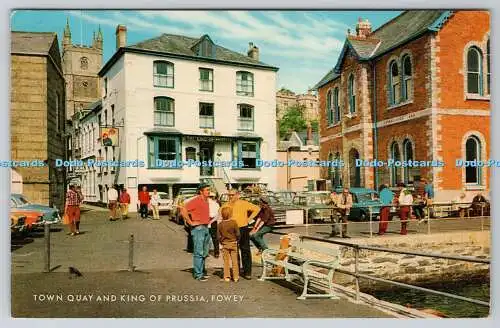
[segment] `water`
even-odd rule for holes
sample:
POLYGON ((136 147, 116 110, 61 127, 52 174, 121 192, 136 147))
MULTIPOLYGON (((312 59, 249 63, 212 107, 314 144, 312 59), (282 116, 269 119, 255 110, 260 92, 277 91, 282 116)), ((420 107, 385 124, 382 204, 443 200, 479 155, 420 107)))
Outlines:
MULTIPOLYGON (((380 299, 386 301, 418 309, 434 309, 440 311, 451 318, 472 318, 485 317, 489 315, 489 307, 478 305, 468 302, 415 290, 404 288, 399 288, 388 291, 382 291, 372 292, 371 294, 380 299)), ((462 281, 430 286, 424 286, 427 288, 488 302, 490 297, 490 285, 489 281, 479 281, 462 281)))

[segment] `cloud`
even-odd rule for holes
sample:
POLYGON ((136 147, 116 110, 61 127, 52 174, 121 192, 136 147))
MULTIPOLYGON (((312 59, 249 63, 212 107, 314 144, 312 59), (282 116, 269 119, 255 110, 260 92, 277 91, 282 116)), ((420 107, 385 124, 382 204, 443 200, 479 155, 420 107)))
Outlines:
POLYGON ((324 75, 326 71, 320 68, 333 66, 335 61, 343 45, 347 25, 331 19, 326 13, 261 11, 163 11, 111 12, 111 18, 98 17, 81 11, 70 11, 71 15, 79 17, 90 22, 113 27, 119 24, 125 24, 131 30, 148 31, 154 33, 166 33, 186 35, 195 37, 204 34, 208 34, 219 44, 235 50, 234 45, 254 42, 261 50, 261 58, 265 58, 269 63, 280 67, 280 81, 284 78, 297 88, 303 90, 307 89, 307 84, 314 85, 316 78, 324 75))

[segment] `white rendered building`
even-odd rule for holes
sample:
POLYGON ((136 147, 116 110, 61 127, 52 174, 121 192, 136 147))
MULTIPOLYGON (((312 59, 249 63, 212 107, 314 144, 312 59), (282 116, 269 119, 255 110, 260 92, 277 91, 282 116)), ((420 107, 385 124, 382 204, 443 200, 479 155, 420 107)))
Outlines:
POLYGON ((143 185, 174 195, 181 186, 197 186, 201 178, 218 177, 235 186, 258 183, 265 184, 272 190, 277 186, 277 168, 257 168, 257 159, 276 160, 276 68, 259 62, 259 49, 252 44, 246 56, 214 44, 207 34, 198 39, 182 36, 167 34, 126 47, 126 26, 119 25, 116 33, 118 50, 99 72, 103 87, 102 110, 112 114, 116 126, 120 126, 119 147, 114 148, 116 160, 139 160, 144 162, 144 167, 123 167, 117 170, 117 183, 127 187, 133 200, 137 200, 137 188, 143 185), (224 171, 218 166, 197 167, 195 161, 234 161, 244 167, 227 167, 224 171), (174 168, 158 167, 158 160, 169 161, 194 161, 191 167, 174 168))

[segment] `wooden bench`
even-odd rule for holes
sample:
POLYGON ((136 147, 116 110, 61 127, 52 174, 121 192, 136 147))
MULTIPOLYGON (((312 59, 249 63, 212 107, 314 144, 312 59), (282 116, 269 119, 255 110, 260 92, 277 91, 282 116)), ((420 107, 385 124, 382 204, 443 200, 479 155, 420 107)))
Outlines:
POLYGON ((338 299, 338 296, 334 293, 332 280, 335 269, 339 268, 340 264, 340 254, 337 248, 328 248, 324 246, 318 245, 318 242, 305 242, 297 238, 290 239, 290 247, 286 249, 267 249, 263 251, 261 260, 263 267, 263 271, 259 281, 282 279, 281 280, 291 281, 297 277, 303 284, 303 289, 302 293, 297 299, 303 300, 307 298, 321 298, 338 299), (312 294, 308 293, 308 287, 311 282, 322 282, 327 284, 328 288, 328 293, 324 294, 312 294), (284 274, 280 274, 276 276, 268 275, 274 266, 283 268, 284 274))

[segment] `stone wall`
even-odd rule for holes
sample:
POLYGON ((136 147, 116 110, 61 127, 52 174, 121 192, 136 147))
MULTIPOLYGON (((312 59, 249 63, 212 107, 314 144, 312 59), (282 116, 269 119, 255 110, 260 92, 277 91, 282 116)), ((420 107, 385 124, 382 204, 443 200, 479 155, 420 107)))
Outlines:
MULTIPOLYGON (((417 285, 425 285, 462 279, 481 278, 489 280, 489 265, 485 264, 401 254, 390 253, 367 250, 360 250, 359 261, 359 272, 381 278, 417 285)), ((366 245, 417 252, 459 256, 465 256, 490 259, 490 231, 482 232, 464 232, 409 236, 376 238, 370 239, 366 238, 352 241, 361 245, 366 245)), ((354 252, 352 248, 340 246, 342 269, 354 272, 355 268, 354 252)), ((337 283, 345 285, 351 285, 355 282, 351 276, 343 275, 336 275, 337 283)), ((361 279, 361 288, 374 287, 367 280, 361 279)), ((384 288, 389 287, 385 284, 376 284, 384 288)))

